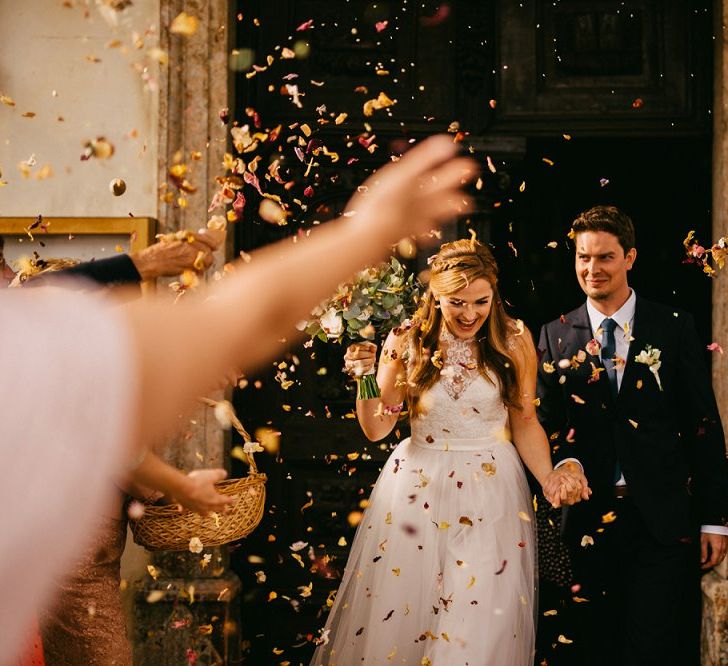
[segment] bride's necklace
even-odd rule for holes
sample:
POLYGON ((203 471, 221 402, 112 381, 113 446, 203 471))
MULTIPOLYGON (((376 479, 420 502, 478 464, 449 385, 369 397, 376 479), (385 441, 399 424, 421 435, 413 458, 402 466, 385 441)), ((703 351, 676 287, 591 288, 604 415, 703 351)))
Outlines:
POLYGON ((473 349, 475 338, 461 339, 451 333, 443 321, 439 339, 445 355, 440 373, 442 383, 445 389, 452 399, 457 400, 477 376, 477 363, 473 349))

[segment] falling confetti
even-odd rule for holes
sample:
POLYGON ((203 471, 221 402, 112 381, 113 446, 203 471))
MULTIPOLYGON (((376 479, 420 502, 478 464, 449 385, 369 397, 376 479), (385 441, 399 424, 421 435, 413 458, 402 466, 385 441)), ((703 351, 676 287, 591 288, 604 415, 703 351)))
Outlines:
POLYGON ((86 161, 93 157, 100 160, 104 160, 112 157, 115 151, 115 146, 104 137, 98 137, 96 140, 88 141, 84 144, 84 149, 80 157, 81 161, 86 161))
POLYGON ((172 21, 169 29, 171 33, 181 35, 185 37, 189 37, 195 34, 199 27, 199 19, 183 11, 172 21))
POLYGON ((363 112, 366 117, 370 117, 373 116, 375 110, 378 110, 390 107, 396 104, 397 100, 390 99, 384 92, 380 92, 377 98, 371 99, 364 103, 363 108, 363 112))
POLYGON ((496 462, 485 462, 481 464, 482 471, 483 470, 487 476, 494 476, 496 473, 496 462))
POLYGON ((126 191, 127 187, 125 181, 119 178, 116 178, 111 181, 109 185, 109 189, 114 196, 122 196, 126 191))

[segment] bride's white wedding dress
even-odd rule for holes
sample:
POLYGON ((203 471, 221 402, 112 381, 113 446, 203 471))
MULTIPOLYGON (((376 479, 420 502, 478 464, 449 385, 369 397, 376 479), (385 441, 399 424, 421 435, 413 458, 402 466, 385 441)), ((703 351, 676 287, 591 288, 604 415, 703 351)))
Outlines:
POLYGON ((411 666, 517 666, 532 664, 535 635, 534 616, 534 578, 535 544, 531 498, 520 458, 507 435, 507 413, 496 385, 473 370, 469 349, 454 340, 440 379, 424 398, 430 411, 412 421, 412 436, 398 444, 382 470, 353 543, 344 575, 311 666, 351 666, 357 664, 407 664, 411 666))

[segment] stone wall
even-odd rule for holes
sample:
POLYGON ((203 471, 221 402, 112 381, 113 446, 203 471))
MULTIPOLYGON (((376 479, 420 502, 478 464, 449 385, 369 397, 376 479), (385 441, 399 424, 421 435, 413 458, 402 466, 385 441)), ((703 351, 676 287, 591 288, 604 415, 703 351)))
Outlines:
MULTIPOLYGON (((728 21, 728 3, 721 0, 714 2, 714 32, 715 36, 713 129, 714 133, 713 168, 713 240, 728 235, 728 169, 725 164, 728 157, 728 45, 726 38, 726 25, 728 21)), ((704 576, 702 581, 703 611, 702 661, 707 666, 717 666, 728 663, 728 565, 725 560, 721 565, 704 576)), ((713 339, 728 350, 728 275, 720 274, 713 282, 712 313, 713 339)), ((713 384, 724 427, 728 427, 728 359, 725 354, 713 354, 713 384)))
POLYGON ((104 12, 93 3, 74 2, 67 8, 61 1, 45 0, 38 2, 0 2, 0 94, 10 97, 16 106, 0 105, 0 169, 8 185, 0 189, 0 216, 148 216, 157 217, 157 152, 158 62, 148 52, 158 44, 159 20, 159 0, 147 0, 133 4, 122 12, 104 12), (111 158, 80 160, 85 143, 104 136, 115 148, 111 158), (115 198, 108 188, 112 178, 122 178, 128 186, 125 195, 115 198), (34 155, 36 163, 23 178, 17 166, 34 155))

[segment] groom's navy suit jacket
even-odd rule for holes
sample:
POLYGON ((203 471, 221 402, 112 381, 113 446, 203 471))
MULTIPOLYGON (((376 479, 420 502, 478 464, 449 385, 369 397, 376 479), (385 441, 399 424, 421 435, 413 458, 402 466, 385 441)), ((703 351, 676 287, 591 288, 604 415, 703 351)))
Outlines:
POLYGON ((728 468, 723 431, 705 360, 705 347, 699 340, 691 317, 637 296, 631 342, 619 393, 614 400, 606 371, 598 372, 598 380, 593 380, 593 367, 602 367, 599 355, 588 355, 578 367, 560 368, 557 361, 575 357, 593 337, 585 305, 542 327, 539 344, 538 416, 552 443, 554 463, 569 457, 577 458, 583 466, 593 492, 592 499, 569 508, 565 529, 567 538, 590 534, 601 525, 603 513, 614 506, 615 469, 618 462, 633 500, 651 534, 662 543, 694 538, 699 524, 726 525, 728 518, 728 468), (649 345, 661 351, 659 375, 663 391, 647 365, 635 362, 635 357, 649 345), (546 372, 543 363, 553 363, 555 372, 546 372))

